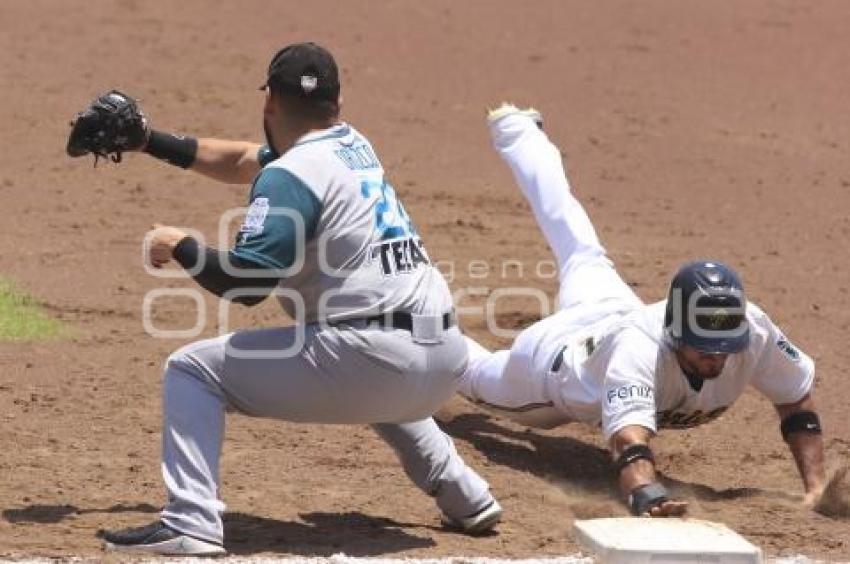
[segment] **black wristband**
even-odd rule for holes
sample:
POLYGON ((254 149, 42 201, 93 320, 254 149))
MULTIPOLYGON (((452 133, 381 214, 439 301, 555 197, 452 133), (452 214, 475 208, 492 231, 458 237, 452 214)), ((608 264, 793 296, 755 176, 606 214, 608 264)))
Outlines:
POLYGON ((629 494, 628 504, 633 515, 640 516, 647 512, 653 508, 668 500, 668 493, 666 489, 663 485, 657 482, 653 482, 636 488, 629 494))
POLYGON ((186 270, 191 270, 197 265, 200 253, 200 243, 191 236, 187 236, 180 240, 173 250, 172 255, 177 262, 186 270))
POLYGON ((165 161, 173 165, 186 169, 192 165, 196 157, 198 146, 198 142, 196 138, 185 136, 180 136, 155 130, 151 130, 147 145, 144 151, 154 157, 165 161))
POLYGON ((616 466, 617 474, 619 475, 625 467, 640 459, 644 459, 649 461, 654 464, 654 458, 651 450, 646 444, 635 444, 629 446, 625 449, 623 451, 616 461, 616 466))
POLYGON ((818 416, 815 412, 806 410, 793 413, 784 418, 781 422, 780 428, 783 439, 787 442, 790 434, 798 432, 804 432, 817 434, 821 434, 822 430, 818 416))

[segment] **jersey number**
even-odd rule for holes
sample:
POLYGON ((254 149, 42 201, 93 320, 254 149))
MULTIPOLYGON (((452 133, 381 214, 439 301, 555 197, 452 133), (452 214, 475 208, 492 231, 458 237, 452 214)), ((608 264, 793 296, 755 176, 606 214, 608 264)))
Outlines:
POLYGON ((368 198, 375 194, 379 195, 376 205, 376 225, 382 240, 416 236, 416 231, 406 211, 401 203, 397 198, 393 187, 384 180, 362 180, 361 185, 362 196, 368 198))

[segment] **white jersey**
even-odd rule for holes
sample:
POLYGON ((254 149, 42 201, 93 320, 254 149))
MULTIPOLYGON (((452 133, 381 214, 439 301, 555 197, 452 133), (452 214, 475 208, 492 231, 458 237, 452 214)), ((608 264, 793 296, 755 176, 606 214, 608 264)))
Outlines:
POLYGON ((506 107, 490 116, 490 128, 495 149, 509 166, 557 260, 559 280, 559 311, 523 330, 508 350, 489 352, 469 338, 470 362, 459 384, 459 392, 472 401, 527 425, 548 428, 577 420, 601 427, 607 438, 626 425, 639 425, 651 430, 695 426, 720 416, 751 384, 776 405, 800 401, 812 388, 814 375, 813 360, 792 346, 760 308, 751 303, 746 307, 751 339, 746 349, 728 357, 721 375, 693 389, 664 338, 664 302, 645 306, 615 270, 586 213, 573 194, 565 173, 560 153, 534 121, 532 113, 506 107))
POLYGON ((533 327, 538 344, 539 367, 554 363, 557 370, 550 375, 549 395, 556 406, 573 420, 601 425, 606 438, 625 426, 638 425, 656 431, 660 428, 684 428, 696 426, 716 418, 741 396, 749 383, 775 404, 793 403, 805 396, 813 387, 814 365, 812 359, 791 344, 763 311, 752 302, 747 305, 747 318, 750 328, 750 343, 744 351, 729 356, 719 377, 705 380, 699 392, 691 387, 663 333, 663 321, 666 301, 640 307, 628 314, 608 316, 590 325, 581 324, 581 310, 566 310, 543 320, 533 327), (556 360, 562 354, 562 362, 556 360))

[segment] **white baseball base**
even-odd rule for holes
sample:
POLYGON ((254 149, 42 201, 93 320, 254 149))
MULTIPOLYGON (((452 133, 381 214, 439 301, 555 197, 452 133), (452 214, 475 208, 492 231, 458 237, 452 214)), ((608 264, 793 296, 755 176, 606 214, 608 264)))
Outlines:
POLYGON ((761 550, 723 524, 693 519, 671 518, 626 518, 576 520, 573 527, 577 539, 584 548, 595 553, 601 563, 610 564, 678 563, 759 564, 763 561, 761 550))

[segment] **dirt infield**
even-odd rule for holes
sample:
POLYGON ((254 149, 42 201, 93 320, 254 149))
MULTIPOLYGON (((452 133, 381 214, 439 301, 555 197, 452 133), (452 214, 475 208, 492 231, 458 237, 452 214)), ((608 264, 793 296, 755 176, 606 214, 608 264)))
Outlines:
MULTIPOLYGON (((152 222, 193 226, 213 237, 220 211, 246 203, 246 187, 225 186, 133 154, 118 166, 66 158, 67 118, 99 91, 118 86, 139 97, 157 127, 210 136, 261 139, 259 86, 270 54, 284 43, 311 38, 332 48, 342 65, 346 118, 371 137, 433 256, 452 269, 452 287, 500 288, 519 283, 520 268, 502 268, 504 258, 523 262, 522 283, 554 293, 554 280, 534 270, 550 254, 508 172, 490 149, 482 118, 484 107, 508 99, 543 110, 547 130, 564 150, 574 185, 617 265, 645 300, 660 299, 671 271, 686 258, 711 255, 737 265, 752 296, 818 364, 817 400, 826 432, 827 455, 833 464, 850 457, 848 338, 850 334, 850 204, 849 123, 850 11, 842 0, 706 2, 692 1, 454 1, 285 2, 184 0, 180 2, 7 0, 0 3, 0 200, 3 212, 0 273, 25 288, 74 331, 75 337, 59 344, 0 344, 0 555, 99 555, 96 529, 144 523, 153 518, 163 497, 158 464, 160 367, 181 341, 151 339, 142 328, 142 297, 163 282, 146 275, 140 264, 140 240, 152 222)), ((222 467, 228 547, 235 555, 334 555, 436 557, 455 554, 507 557, 570 554, 579 550, 569 532, 572 519, 625 514, 596 431, 578 426, 534 433, 480 412, 456 399, 439 416, 465 456, 490 481, 507 512, 499 534, 475 540, 441 530, 432 501, 412 489, 386 447, 367 428, 300 426, 230 417, 222 467)), ((663 433, 657 441, 661 469, 674 490, 693 500, 692 515, 729 524, 771 555, 802 553, 828 559, 850 559, 850 522, 824 518, 799 506, 801 486, 771 406, 755 393, 746 395, 721 420, 695 430, 663 433)), ((160 327, 179 329, 195 324, 191 301, 158 302, 154 319, 160 327)), ((500 301, 500 320, 505 327, 521 327, 540 315, 529 301, 500 301)), ((273 303, 233 313, 241 327, 281 323, 273 303)), ((485 332, 481 315, 462 316, 463 329, 492 348, 508 342, 485 332)), ((482 296, 467 299, 466 306, 482 306, 482 296)), ((210 320, 218 305, 207 299, 210 320)), ((209 321, 204 336, 218 331, 209 321)))

